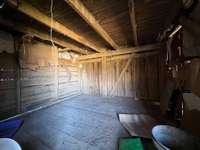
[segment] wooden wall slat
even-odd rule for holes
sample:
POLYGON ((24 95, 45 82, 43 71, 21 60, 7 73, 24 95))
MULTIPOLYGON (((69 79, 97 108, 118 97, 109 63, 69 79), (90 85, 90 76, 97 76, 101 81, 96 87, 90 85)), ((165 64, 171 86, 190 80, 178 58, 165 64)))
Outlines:
MULTIPOLYGON (((58 97, 59 99, 67 97, 74 95, 79 95, 80 93, 80 86, 79 71, 79 67, 74 65, 59 64, 58 71, 58 97)), ((61 62, 60 60, 59 62, 61 62)))
MULTIPOLYGON (((33 44, 26 41, 25 46, 27 48, 25 54, 21 53, 20 60, 21 58, 22 65, 20 75, 21 73, 21 99, 22 111, 25 111, 45 105, 53 101, 58 101, 59 99, 67 97, 72 95, 76 95, 80 94, 79 77, 79 69, 77 65, 66 63, 63 59, 61 62, 58 58, 58 50, 46 44, 40 42, 36 42, 33 44)), ((22 51, 25 51, 22 46, 22 51)))
MULTIPOLYGON (((40 41, 33 40, 27 40, 23 37, 23 42, 18 43, 16 47, 19 47, 19 49, 14 49, 14 41, 11 37, 11 41, 6 41, 6 44, 10 42, 11 45, 4 45, 3 47, 13 47, 13 49, 8 51, 5 49, 1 49, 0 56, 0 119, 14 115, 21 112, 25 112, 30 110, 59 100, 64 98, 68 98, 80 94, 80 77, 79 68, 77 64, 68 64, 71 62, 64 60, 60 60, 58 57, 58 49, 40 41)), ((5 36, 0 36, 0 38, 5 39, 5 36)), ((10 37, 13 35, 7 33, 10 37)))
POLYGON ((139 57, 133 58, 131 63, 128 68, 125 72, 121 80, 117 86, 113 93, 110 93, 114 85, 127 62, 127 58, 123 59, 116 59, 112 60, 107 58, 105 64, 105 58, 102 59, 102 62, 96 61, 98 62, 92 62, 84 63, 81 72, 81 87, 82 93, 90 95, 103 96, 116 96, 133 97, 136 99, 142 99, 152 101, 159 101, 159 74, 158 55, 154 55, 146 57, 139 57))
MULTIPOLYGON (((5 115, 3 117, 1 114, 7 114, 6 115, 6 117, 8 117, 13 114, 16 114, 17 112, 17 103, 16 82, 17 78, 16 74, 17 68, 17 62, 15 57, 15 53, 7 53, 6 51, 1 53, 0 53, 0 118, 5 118, 5 115)), ((15 51, 13 50, 12 50, 13 52, 15 51)))

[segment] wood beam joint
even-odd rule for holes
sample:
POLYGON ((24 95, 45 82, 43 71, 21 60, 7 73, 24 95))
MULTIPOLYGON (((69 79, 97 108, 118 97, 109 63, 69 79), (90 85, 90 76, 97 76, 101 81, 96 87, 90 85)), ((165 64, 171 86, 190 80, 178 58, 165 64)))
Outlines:
MULTIPOLYGON (((7 3, 12 6, 15 6, 16 8, 16 9, 30 17, 45 25, 49 27, 51 27, 51 18, 47 16, 40 11, 36 8, 35 8, 30 4, 24 0, 20 0, 20 3, 16 3, 12 0, 7 0, 7 3)), ((77 33, 76 33, 62 24, 54 20, 53 23, 52 27, 55 31, 60 33, 82 44, 98 52, 104 52, 101 49, 89 41, 84 37, 81 36, 77 33)))
POLYGON ((140 53, 152 52, 157 51, 162 48, 164 47, 164 43, 157 43, 155 44, 146 45, 142 46, 130 47, 129 48, 119 49, 115 51, 109 51, 102 53, 89 54, 89 55, 79 57, 78 59, 80 60, 84 60, 97 58, 106 57, 113 56, 122 55, 135 53, 139 54, 140 53))
POLYGON ((93 14, 88 10, 80 0, 65 0, 65 2, 69 4, 85 21, 98 33, 101 37, 115 49, 118 49, 119 47, 108 34, 99 23, 95 18, 93 14))
MULTIPOLYGON (((14 22, 11 20, 6 19, 0 16, 0 24, 7 27, 11 28, 16 31, 36 37, 42 40, 49 41, 50 41, 50 36, 49 34, 38 31, 36 29, 22 25, 22 24, 15 22, 14 22)), ((82 49, 77 46, 70 43, 64 40, 54 37, 53 36, 53 40, 56 44, 66 48, 70 48, 72 51, 77 52, 83 54, 88 54, 88 52, 87 51, 82 49)))

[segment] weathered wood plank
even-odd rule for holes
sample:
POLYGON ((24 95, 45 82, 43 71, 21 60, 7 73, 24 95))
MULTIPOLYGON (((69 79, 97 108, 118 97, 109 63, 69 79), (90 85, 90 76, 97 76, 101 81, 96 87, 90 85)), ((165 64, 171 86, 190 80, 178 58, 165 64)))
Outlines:
MULTIPOLYGON (((51 27, 51 18, 50 18, 41 12, 37 9, 35 8, 30 4, 24 0, 23 0, 18 4, 14 5, 19 11, 29 16, 30 17, 35 19, 41 23, 48 26, 49 27, 51 27)), ((87 39, 74 32, 65 26, 54 20, 53 23, 52 28, 56 31, 69 37, 80 43, 93 49, 98 52, 103 52, 99 49, 101 48, 96 47, 96 45, 95 45, 87 40, 87 39)), ((7 3, 13 5, 12 0, 8 0, 7 3)))
POLYGON ((133 54, 134 53, 143 53, 151 51, 160 51, 158 50, 164 46, 163 43, 156 43, 158 44, 153 44, 141 46, 132 47, 126 48, 118 49, 114 51, 109 51, 102 53, 88 54, 90 55, 81 56, 77 59, 80 60, 92 59, 102 57, 110 56, 111 57, 117 55, 133 54))
POLYGON ((139 45, 137 33, 137 25, 135 11, 135 4, 134 0, 130 0, 128 1, 129 5, 129 13, 132 27, 133 37, 134 44, 137 46, 139 45))
MULTIPOLYGON (((18 22, 19 23, 15 22, 14 22, 10 20, 3 18, 0 15, 0 24, 1 24, 8 27, 13 29, 19 32, 33 36, 46 41, 50 41, 51 39, 50 40, 50 35, 46 33, 39 32, 39 31, 33 28, 26 26, 23 25, 18 22)), ((84 50, 77 46, 59 38, 53 37, 53 41, 57 44, 64 47, 79 53, 83 54, 87 54, 88 52, 85 50, 84 50)))
POLYGON ((127 63, 128 59, 107 59, 104 67, 104 71, 105 75, 103 73, 103 67, 102 62, 94 62, 83 64, 81 71, 81 89, 84 94, 93 95, 99 95, 100 90, 100 96, 112 96, 110 95, 116 96, 133 97, 138 100, 159 101, 159 82, 158 71, 159 67, 158 62, 158 55, 153 55, 153 56, 133 58, 130 63, 126 69, 126 71, 123 71, 127 63), (115 86, 118 79, 119 79, 121 71, 125 72, 121 75, 121 79, 112 94, 111 94, 105 90, 110 89, 115 86), (102 77, 106 75, 106 80, 102 77), (96 64, 102 64, 97 66, 96 64))
POLYGON ((111 45, 114 49, 118 49, 119 47, 108 34, 102 27, 99 23, 95 18, 92 13, 88 10, 80 0, 64 0, 83 18, 97 33, 99 33, 100 36, 111 45))

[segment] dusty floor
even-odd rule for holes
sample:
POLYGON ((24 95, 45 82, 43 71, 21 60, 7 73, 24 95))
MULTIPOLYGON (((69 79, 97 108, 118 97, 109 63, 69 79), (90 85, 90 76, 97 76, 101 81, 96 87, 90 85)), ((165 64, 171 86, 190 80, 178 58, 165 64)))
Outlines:
POLYGON ((128 98, 111 98, 88 96, 80 96, 73 99, 69 100, 63 102, 48 108, 35 112, 30 115, 25 117, 25 123, 21 130, 17 134, 15 138, 20 144, 24 150, 116 150, 118 146, 118 141, 120 137, 127 137, 129 136, 123 128, 119 122, 117 117, 117 113, 147 113, 149 112, 141 102, 128 98))

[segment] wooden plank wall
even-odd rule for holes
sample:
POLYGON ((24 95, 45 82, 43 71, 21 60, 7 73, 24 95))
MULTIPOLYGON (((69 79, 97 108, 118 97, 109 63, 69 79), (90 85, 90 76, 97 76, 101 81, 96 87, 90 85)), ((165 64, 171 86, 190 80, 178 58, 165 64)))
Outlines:
POLYGON ((75 64, 70 64, 65 62, 67 61, 61 60, 59 61, 58 74, 58 98, 60 99, 72 96, 75 96, 80 94, 80 72, 79 67, 75 64))
POLYGON ((5 53, 4 52, 0 54, 0 117, 1 119, 3 115, 4 116, 6 117, 16 113, 17 111, 17 95, 16 90, 17 84, 17 71, 15 55, 13 54, 5 53))
POLYGON ((0 31, 0 118, 9 116, 16 113, 17 111, 17 94, 16 90, 17 84, 17 63, 16 56, 14 50, 14 40, 12 36, 6 32, 2 31, 0 31))
POLYGON ((37 107, 42 104, 47 103, 52 100, 55 100, 57 92, 55 88, 56 88, 56 84, 54 81, 55 75, 54 71, 56 70, 46 67, 41 67, 36 70, 22 69, 21 70, 21 96, 22 110, 24 111, 32 109, 33 107, 37 107))
POLYGON ((105 60, 99 61, 99 60, 92 62, 86 62, 82 63, 81 74, 81 89, 82 93, 90 95, 105 96, 116 96, 133 97, 136 99, 142 99, 154 101, 159 101, 159 58, 157 54, 152 56, 144 57, 134 57, 130 65, 123 76, 122 79, 117 86, 115 91, 112 93, 110 93, 120 74, 127 62, 128 58, 122 59, 113 59, 106 58, 106 64, 103 63, 105 60))
POLYGON ((80 94, 79 80, 78 76, 79 72, 78 66, 67 63, 64 61, 59 61, 58 56, 58 50, 40 42, 32 42, 32 43, 25 41, 25 50, 23 46, 20 54, 21 70, 21 101, 22 111, 25 111, 42 106, 45 104, 51 103, 61 99, 71 97, 80 94))
POLYGON ((33 39, 18 39, 16 43, 9 33, 0 31, 0 44, 4 46, 0 46, 0 117, 1 119, 9 117, 13 115, 35 109, 45 105, 50 104, 69 98, 80 95, 80 79, 79 75, 80 73, 78 65, 65 60, 60 60, 58 57, 58 48, 52 48, 49 44, 33 39))
POLYGON ((57 66, 58 62, 57 58, 57 51, 56 49, 52 49, 51 46, 44 44, 40 42, 25 40, 23 40, 23 43, 20 48, 20 60, 21 84, 20 82, 21 91, 20 95, 21 99, 21 110, 22 112, 30 110, 37 107, 41 106, 57 99, 57 66))

